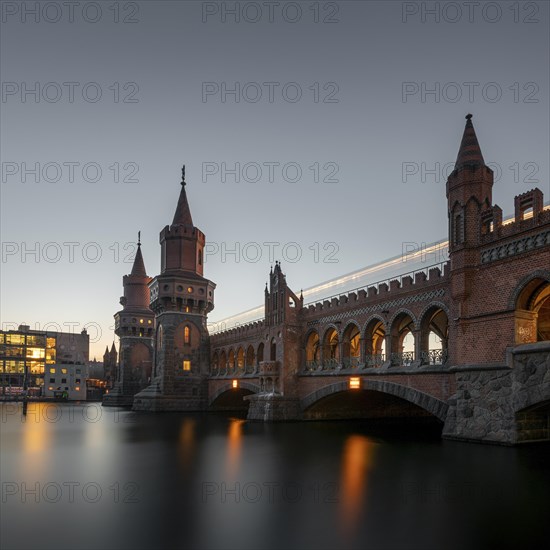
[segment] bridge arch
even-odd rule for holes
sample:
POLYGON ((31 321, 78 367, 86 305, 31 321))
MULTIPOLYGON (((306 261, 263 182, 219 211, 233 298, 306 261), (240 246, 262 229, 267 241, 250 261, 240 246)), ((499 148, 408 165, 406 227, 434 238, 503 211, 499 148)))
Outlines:
MULTIPOLYGON (((363 380, 362 386, 362 390, 367 390, 374 391, 394 396, 400 398, 421 408, 433 415, 443 423, 446 419, 448 407, 447 403, 421 391, 405 386, 391 382, 374 380, 363 380)), ((305 411, 324 398, 336 393, 351 391, 347 381, 342 381, 330 384, 311 393, 301 400, 301 410, 305 411)))
POLYGON ((257 349, 256 356, 256 363, 258 366, 260 362, 264 361, 264 343, 262 342, 260 342, 257 349))
POLYGON ((524 277, 519 281, 511 295, 508 303, 509 309, 515 309, 518 303, 518 300, 521 294, 529 283, 536 279, 540 279, 550 283, 550 270, 537 270, 524 277))
POLYGON ((442 365, 446 363, 448 356, 448 345, 449 311, 446 305, 438 301, 434 301, 427 305, 418 317, 418 322, 420 334, 419 349, 421 364, 434 365, 442 365))
POLYGON ((387 360, 386 351, 386 342, 387 326, 385 321, 380 315, 373 315, 367 320, 362 329, 362 333, 364 341, 364 362, 366 367, 379 367, 387 360))
POLYGON ((340 344, 341 340, 339 332, 335 325, 330 324, 325 330, 321 342, 321 354, 323 365, 327 367, 333 367, 340 363, 340 344))
POLYGON ((354 320, 352 320, 347 323, 342 332, 341 341, 342 339, 342 359, 344 367, 358 367, 361 357, 361 344, 360 346, 361 334, 360 325, 354 320))
POLYGON ((515 344, 524 344, 550 340, 550 272, 546 270, 537 270, 520 280, 512 293, 509 302, 510 309, 515 311, 515 344))
MULTIPOLYGON (((221 386, 211 395, 209 395, 208 403, 210 408, 217 399, 227 392, 234 392, 236 388, 233 388, 232 381, 228 381, 221 386)), ((245 390, 245 394, 257 393, 260 391, 260 387, 258 385, 243 381, 239 381, 239 390, 245 390)))
POLYGON ((393 315, 388 323, 390 337, 389 339, 390 349, 385 351, 390 354, 390 359, 393 365, 398 366, 409 366, 417 359, 416 355, 417 347, 415 339, 415 334, 418 330, 418 322, 415 315, 409 309, 400 309, 393 315))

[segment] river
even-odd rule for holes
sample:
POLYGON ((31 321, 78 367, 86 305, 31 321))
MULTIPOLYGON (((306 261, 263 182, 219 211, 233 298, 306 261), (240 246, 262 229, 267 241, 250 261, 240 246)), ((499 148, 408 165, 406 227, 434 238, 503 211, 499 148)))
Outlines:
POLYGON ((261 424, 234 417, 210 414, 146 414, 103 408, 98 404, 31 404, 24 420, 19 403, 0 403, 2 504, 0 546, 3 550, 41 548, 81 550, 118 549, 329 549, 409 549, 544 548, 550 538, 550 444, 510 448, 442 440, 428 429, 376 430, 365 421, 353 421, 261 424))

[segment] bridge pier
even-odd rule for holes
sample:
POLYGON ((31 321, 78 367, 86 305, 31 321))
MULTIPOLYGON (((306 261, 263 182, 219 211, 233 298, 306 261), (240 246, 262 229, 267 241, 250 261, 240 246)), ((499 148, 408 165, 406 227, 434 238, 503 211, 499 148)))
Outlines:
POLYGON ((280 394, 271 393, 273 394, 256 394, 243 397, 250 402, 247 418, 249 420, 268 422, 298 420, 302 419, 302 413, 299 399, 292 397, 286 397, 280 394))
POLYGON ((518 346, 508 351, 508 365, 491 369, 485 367, 456 368, 457 392, 448 400, 449 408, 443 431, 444 438, 510 445, 532 441, 550 440, 550 341, 518 346))

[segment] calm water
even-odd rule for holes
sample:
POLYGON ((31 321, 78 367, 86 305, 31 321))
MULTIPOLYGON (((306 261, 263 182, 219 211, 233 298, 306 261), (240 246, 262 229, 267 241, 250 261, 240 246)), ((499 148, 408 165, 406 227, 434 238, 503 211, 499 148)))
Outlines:
POLYGON ((65 549, 260 549, 267 548, 326 549, 345 548, 378 549, 415 548, 545 548, 549 539, 550 445, 510 448, 441 441, 437 438, 373 433, 366 422, 295 423, 267 425, 217 415, 149 415, 101 408, 99 404, 76 405, 30 404, 27 420, 22 422, 20 404, 4 404, 0 405, 2 502, 0 546, 2 550, 40 548, 65 549))

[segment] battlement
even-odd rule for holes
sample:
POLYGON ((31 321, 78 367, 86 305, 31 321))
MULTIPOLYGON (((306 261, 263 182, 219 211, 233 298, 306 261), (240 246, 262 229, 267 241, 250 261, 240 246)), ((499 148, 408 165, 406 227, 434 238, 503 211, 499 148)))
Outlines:
POLYGON ((360 304, 365 304, 382 299, 389 299, 410 292, 417 292, 421 290, 447 281, 449 277, 450 265, 447 261, 446 263, 433 266, 394 278, 381 281, 336 297, 330 297, 322 301, 303 306, 302 314, 307 317, 315 316, 321 313, 325 314, 341 308, 348 308, 360 304))
POLYGON ((515 215, 513 219, 502 223, 502 210, 497 206, 484 210, 481 215, 482 216, 481 239, 482 244, 490 243, 513 236, 546 224, 550 223, 550 206, 544 207, 543 194, 540 189, 536 188, 532 190, 516 196, 514 199, 515 211, 515 215))
POLYGON ((257 338, 258 334, 263 331, 265 324, 265 320, 258 320, 215 333, 210 335, 210 342, 213 347, 222 346, 230 342, 257 338))
POLYGON ((205 241, 205 236, 203 232, 197 228, 193 226, 181 225, 174 225, 170 226, 166 225, 160 233, 160 242, 162 243, 163 239, 176 238, 181 236, 185 236, 191 238, 196 238, 200 241, 205 241))

